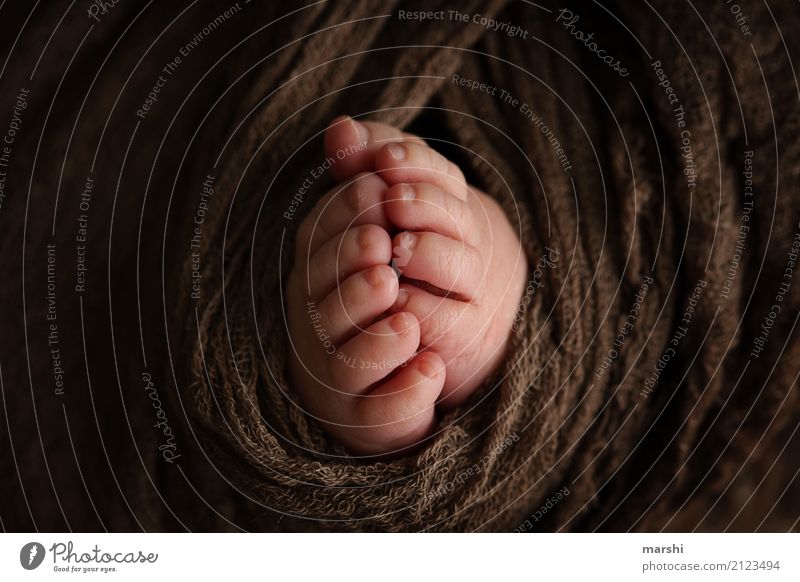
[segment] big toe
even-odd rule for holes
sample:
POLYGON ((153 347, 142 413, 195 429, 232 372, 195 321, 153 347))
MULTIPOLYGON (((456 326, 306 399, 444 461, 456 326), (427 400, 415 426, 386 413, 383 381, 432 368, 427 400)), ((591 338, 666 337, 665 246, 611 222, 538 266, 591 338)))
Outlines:
POLYGON ((326 157, 334 161, 331 170, 333 178, 339 181, 349 178, 362 171, 368 171, 372 169, 374 155, 369 152, 367 147, 369 142, 370 132, 366 125, 348 116, 340 116, 332 121, 325 132, 324 143, 326 157))
POLYGON ((325 154, 332 161, 331 176, 338 181, 346 180, 361 172, 371 172, 375 170, 375 157, 378 151, 389 142, 408 142, 423 147, 426 143, 418 137, 407 133, 395 127, 383 123, 367 121, 358 121, 348 116, 340 116, 332 121, 326 130, 324 138, 325 154))
POLYGON ((356 430, 358 444, 354 452, 365 454, 390 454, 404 452, 418 444, 432 433, 435 423, 435 406, 444 385, 446 375, 445 364, 439 356, 432 352, 422 352, 401 369, 396 375, 367 395, 360 398, 355 410, 357 421, 360 428, 356 430))

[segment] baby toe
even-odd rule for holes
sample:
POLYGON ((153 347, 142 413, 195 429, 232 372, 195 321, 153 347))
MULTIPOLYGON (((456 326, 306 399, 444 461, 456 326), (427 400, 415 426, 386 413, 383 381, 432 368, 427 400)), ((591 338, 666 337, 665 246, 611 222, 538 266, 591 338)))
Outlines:
POLYGON ((389 263, 391 259, 391 241, 387 232, 377 225, 363 225, 345 231, 324 244, 310 259, 305 277, 311 297, 318 299, 326 296, 348 277, 362 270, 372 266, 389 263))
POLYGON ((387 454, 400 452, 417 444, 431 433, 435 424, 435 405, 444 385, 446 375, 444 361, 433 352, 421 352, 395 375, 367 395, 360 398, 355 405, 355 416, 357 424, 361 427, 359 439, 362 454, 387 454))
POLYGON ((430 183, 436 186, 463 201, 467 201, 469 193, 465 178, 459 167, 436 151, 426 145, 410 142, 393 142, 384 146, 375 156, 375 170, 390 186, 401 183, 414 183, 421 182, 430 183))
POLYGON ((326 131, 324 138, 325 153, 327 158, 333 160, 331 171, 332 177, 338 181, 349 178, 360 172, 374 171, 375 167, 375 155, 386 142, 402 140, 425 145, 422 140, 399 129, 382 123, 355 120, 348 116, 342 116, 333 120, 326 131))
POLYGON ((388 265, 378 265, 350 276, 335 290, 328 295, 319 305, 319 311, 322 315, 322 321, 328 333, 333 339, 334 344, 338 345, 348 340, 354 335, 370 325, 378 317, 391 307, 396 299, 398 291, 398 278, 388 265))
POLYGON ((482 257, 478 251, 470 245, 432 232, 402 232, 394 238, 392 251, 394 256, 393 264, 404 277, 425 282, 446 292, 455 294, 459 299, 472 300, 477 298, 486 275, 482 257))
POLYGON ((399 229, 405 230, 434 232, 473 245, 478 244, 480 232, 478 222, 470 205, 430 183, 401 183, 393 186, 385 191, 386 215, 390 222, 399 229))
POLYGON ((388 187, 382 179, 373 173, 359 173, 346 182, 338 185, 328 192, 315 206, 309 216, 305 218, 298 231, 298 249, 307 249, 313 253, 332 238, 350 228, 368 224, 373 224, 388 229, 390 225, 385 213, 385 193, 388 187))
POLYGON ((382 380, 414 355, 419 347, 419 327, 416 318, 410 313, 400 312, 375 323, 346 343, 328 361, 328 373, 333 387, 340 391, 352 394, 362 394, 372 385, 382 380))

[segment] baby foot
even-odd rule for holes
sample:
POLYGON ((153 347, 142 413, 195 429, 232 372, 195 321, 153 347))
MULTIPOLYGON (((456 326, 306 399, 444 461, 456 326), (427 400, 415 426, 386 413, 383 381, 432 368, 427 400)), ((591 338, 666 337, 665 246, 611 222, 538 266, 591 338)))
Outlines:
POLYGON ((287 287, 289 330, 292 343, 291 377, 304 404, 326 429, 356 454, 384 454, 409 448, 430 434, 435 424, 435 404, 450 408, 464 401, 493 371, 502 359, 524 283, 525 264, 518 240, 503 213, 491 198, 467 186, 461 170, 417 138, 380 123, 357 123, 345 117, 334 122, 325 135, 326 155, 336 160, 331 175, 344 182, 321 199, 299 228, 294 266, 287 287))
POLYGON ((305 407, 336 438, 354 453, 374 455, 396 452, 416 444, 431 432, 434 425, 435 405, 445 379, 444 363, 436 353, 419 353, 419 324, 414 314, 400 310, 390 315, 386 313, 397 301, 399 289, 397 276, 390 266, 392 250, 383 200, 388 187, 378 175, 359 174, 328 193, 315 207, 299 228, 294 266, 287 285, 288 321, 292 348, 290 375, 305 407))
POLYGON ((460 169, 420 139, 379 123, 359 123, 346 117, 333 123, 325 136, 328 155, 351 148, 359 140, 367 146, 332 169, 339 179, 349 178, 354 172, 373 172, 389 186, 384 198, 384 209, 389 231, 393 234, 393 265, 401 275, 398 297, 390 309, 391 313, 407 312, 413 314, 419 323, 421 349, 441 356, 446 366, 446 379, 439 400, 440 408, 451 408, 464 402, 497 367, 504 357, 510 331, 524 289, 527 263, 519 241, 503 211, 491 197, 468 185, 460 169))

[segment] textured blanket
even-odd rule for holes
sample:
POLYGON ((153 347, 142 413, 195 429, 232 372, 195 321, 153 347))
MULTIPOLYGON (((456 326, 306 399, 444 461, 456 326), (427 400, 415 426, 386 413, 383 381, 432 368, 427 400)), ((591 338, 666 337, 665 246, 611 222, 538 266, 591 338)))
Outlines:
POLYGON ((139 6, 128 3, 72 11, 57 5, 3 9, 3 38, 15 39, 2 73, 0 187, 2 454, 0 517, 5 530, 212 530, 501 531, 797 528, 796 440, 800 346, 796 329, 800 305, 800 92, 796 78, 798 9, 771 3, 608 2, 488 1, 404 3, 390 2, 221 3, 139 6), (530 265, 506 363, 472 401, 443 417, 429 445, 408 457, 376 461, 353 460, 306 415, 288 379, 284 288, 296 227, 331 182, 325 171, 321 135, 328 121, 341 114, 391 123, 419 135, 459 164, 471 182, 499 200, 520 234, 530 265))

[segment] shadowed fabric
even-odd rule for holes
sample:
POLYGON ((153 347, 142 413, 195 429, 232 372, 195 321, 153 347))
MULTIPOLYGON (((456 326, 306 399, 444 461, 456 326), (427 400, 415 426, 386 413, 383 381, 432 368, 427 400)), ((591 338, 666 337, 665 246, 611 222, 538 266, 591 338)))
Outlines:
MULTIPOLYGON (((15 274, 3 288, 2 371, 9 440, 2 479, 16 503, 2 511, 8 529, 458 531, 562 530, 797 529, 797 505, 786 492, 800 466, 791 451, 798 405, 800 274, 784 277, 800 232, 798 118, 800 95, 793 74, 795 16, 765 5, 748 5, 753 37, 744 37, 724 3, 704 8, 664 0, 650 5, 574 3, 575 28, 595 33, 596 43, 628 69, 619 76, 557 20, 562 4, 474 1, 459 4, 458 11, 519 25, 530 34, 523 40, 475 23, 402 21, 396 11, 416 8, 399 2, 320 2, 296 9, 252 2, 182 61, 148 115, 136 116, 162 65, 227 6, 194 8, 176 22, 143 58, 150 42, 176 15, 119 6, 88 38, 100 56, 83 47, 47 125, 42 123, 68 58, 43 59, 33 86, 27 131, 15 146, 14 196, 0 210, 4 265, 15 274), (321 135, 328 123, 340 114, 393 124, 420 135, 459 164, 470 181, 500 201, 527 251, 529 285, 505 364, 471 401, 440 419, 436 432, 416 454, 388 461, 353 459, 305 413, 287 376, 289 343, 282 296, 298 223, 333 182, 313 177, 294 214, 288 211, 302 184, 324 162, 321 135), (67 380, 66 396, 53 395, 46 340, 46 243, 59 244, 59 318, 67 380), (79 195, 90 173, 94 178, 86 292, 75 293, 72 269, 79 195), (133 19, 143 41, 127 36, 92 90, 71 147, 66 146, 81 103, 104 56, 133 19), (152 376, 176 442, 174 462, 164 461, 165 435, 142 375, 152 376), (453 74, 498 88, 494 96, 453 83, 453 74), (28 357, 11 358, 26 328, 33 347, 28 357), (196 222, 204 182, 214 184, 200 223, 196 222), (662 68, 678 102, 672 102, 656 69, 662 68), (752 197, 746 191, 746 160, 752 160, 752 197), (62 199, 53 227, 53 192, 60 188, 62 199), (34 168, 31 162, 42 132, 47 135, 34 168)), ((55 42, 71 55, 85 32, 73 19, 55 42)), ((33 62, 11 59, 11 87, 22 86, 33 62)), ((445 2, 426 2, 425 10, 452 10, 445 2)), ((4 94, 1 111, 11 111, 14 100, 4 94)))

